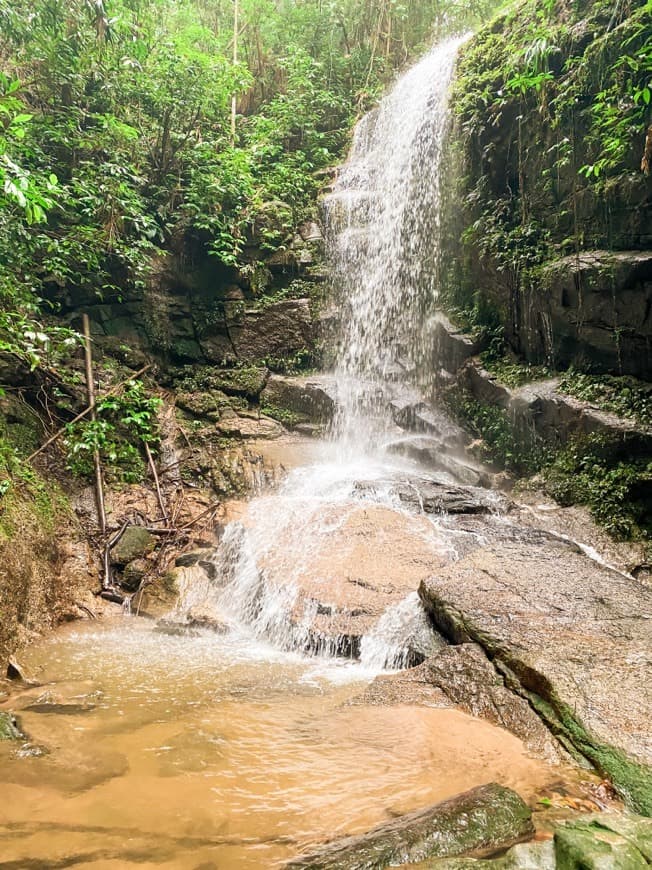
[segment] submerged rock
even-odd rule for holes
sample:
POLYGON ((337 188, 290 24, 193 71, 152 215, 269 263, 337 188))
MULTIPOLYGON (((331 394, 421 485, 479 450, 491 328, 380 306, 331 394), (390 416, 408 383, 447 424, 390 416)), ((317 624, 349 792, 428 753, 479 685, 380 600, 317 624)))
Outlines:
POLYGON ((302 856, 287 863, 286 867, 307 870, 371 870, 404 863, 422 861, 430 857, 443 857, 504 848, 534 834, 530 809, 516 793, 494 782, 471 790, 421 811, 401 816, 360 836, 349 837, 334 841, 313 854, 302 856))

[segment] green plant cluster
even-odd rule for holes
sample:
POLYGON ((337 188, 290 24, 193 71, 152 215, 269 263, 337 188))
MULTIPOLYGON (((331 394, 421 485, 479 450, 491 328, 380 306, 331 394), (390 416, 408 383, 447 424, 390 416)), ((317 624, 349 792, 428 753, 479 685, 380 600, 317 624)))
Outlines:
POLYGON ((120 395, 107 397, 97 403, 95 420, 87 418, 67 426, 65 438, 68 466, 74 476, 90 478, 94 470, 94 454, 98 451, 104 469, 109 477, 116 482, 134 483, 142 480, 146 468, 143 453, 145 443, 155 450, 160 439, 158 415, 162 402, 158 397, 149 395, 141 381, 130 381, 120 395))
POLYGON ((559 386, 559 390, 580 400, 592 403, 601 409, 635 421, 644 427, 652 429, 652 384, 626 376, 592 375, 570 370, 563 374, 559 386))
POLYGON ((575 0, 520 0, 510 4, 463 48, 453 93, 455 116, 455 182, 448 194, 452 203, 464 203, 450 209, 447 243, 458 266, 447 271, 442 294, 445 304, 478 320, 487 314, 511 325, 510 344, 518 350, 515 334, 523 327, 524 310, 545 293, 544 265, 556 257, 588 248, 637 247, 636 230, 625 228, 625 219, 615 218, 632 201, 645 200, 646 174, 652 170, 652 151, 649 132, 652 121, 652 3, 648 0, 626 2, 575 0))
POLYGON ((532 433, 519 432, 506 409, 479 402, 463 392, 455 391, 446 397, 451 411, 472 432, 482 440, 482 458, 492 461, 521 478, 535 478, 556 501, 565 506, 580 504, 587 506, 596 521, 617 539, 650 541, 652 533, 652 461, 640 449, 634 457, 628 455, 629 448, 619 438, 600 434, 577 437, 561 448, 545 444, 532 433))
POLYGON ((553 376, 552 370, 546 366, 532 364, 516 359, 513 355, 506 353, 498 355, 491 352, 485 352, 480 355, 481 361, 486 370, 505 386, 512 388, 517 388, 531 382, 542 380, 553 376))
POLYGON ((449 408, 455 417, 474 434, 482 439, 481 451, 483 459, 494 462, 503 468, 520 476, 524 476, 536 473, 543 464, 543 448, 524 438, 522 433, 516 431, 508 411, 496 405, 490 405, 479 402, 464 391, 455 390, 447 395, 446 400, 449 408))
POLYGON ((600 435, 591 435, 572 442, 557 454, 544 470, 544 477, 547 489, 553 497, 563 505, 580 504, 587 505, 595 519, 615 538, 649 540, 652 529, 652 463, 648 458, 632 459, 621 458, 619 446, 610 438, 600 435))

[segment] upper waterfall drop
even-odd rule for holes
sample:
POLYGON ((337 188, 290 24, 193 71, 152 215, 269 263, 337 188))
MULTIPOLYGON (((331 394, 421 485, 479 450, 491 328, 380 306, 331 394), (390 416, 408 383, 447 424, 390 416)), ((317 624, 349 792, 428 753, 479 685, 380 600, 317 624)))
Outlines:
POLYGON ((342 327, 335 369, 339 406, 334 435, 346 445, 365 452, 377 447, 388 427, 379 397, 385 383, 416 371, 419 376, 426 367, 424 318, 438 295, 440 257, 441 201, 444 150, 449 122, 449 91, 459 48, 466 36, 441 42, 400 78, 381 104, 358 123, 349 159, 342 168, 332 193, 323 202, 332 278, 341 314, 342 327))

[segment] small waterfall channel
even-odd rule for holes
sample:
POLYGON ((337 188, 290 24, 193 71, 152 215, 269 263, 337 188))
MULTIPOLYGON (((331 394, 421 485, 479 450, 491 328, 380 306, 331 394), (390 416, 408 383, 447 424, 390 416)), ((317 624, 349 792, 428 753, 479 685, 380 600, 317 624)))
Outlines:
MULTIPOLYGON (((387 551, 387 522, 426 562, 452 547, 445 531, 410 515, 393 493, 391 481, 414 471, 414 461, 403 455, 411 443, 394 419, 403 409, 418 406, 419 391, 432 369, 425 321, 437 296, 438 279, 442 156, 449 124, 448 95, 460 38, 439 44, 403 76, 377 108, 358 122, 350 155, 324 205, 327 247, 342 324, 335 368, 337 407, 329 438, 312 465, 294 470, 275 493, 252 500, 243 519, 228 526, 214 558, 214 580, 191 584, 181 598, 175 619, 191 618, 198 608, 281 649, 358 659, 370 671, 402 667, 420 660, 433 639, 417 596, 387 551), (355 596, 342 587, 341 578, 374 561, 385 562, 374 571, 349 582, 392 587, 386 605, 361 618, 355 596), (364 530, 370 541, 361 544, 361 513, 376 515, 364 530)), ((445 454, 457 446, 460 436, 445 418, 428 410, 429 453, 440 455, 439 470, 444 479, 454 481, 445 454)))

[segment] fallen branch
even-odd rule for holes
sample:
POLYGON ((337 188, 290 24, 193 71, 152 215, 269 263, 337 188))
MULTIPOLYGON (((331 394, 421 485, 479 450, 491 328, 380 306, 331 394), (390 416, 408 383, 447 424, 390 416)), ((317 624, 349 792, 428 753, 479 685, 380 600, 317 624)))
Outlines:
POLYGON ((129 520, 126 520, 115 535, 108 540, 105 546, 103 561, 104 569, 102 583, 102 592, 113 589, 113 585, 111 576, 110 559, 110 550, 119 542, 129 525, 129 520))
MULTIPOLYGON (((91 343, 90 322, 88 315, 84 313, 82 318, 83 322, 85 369, 86 382, 87 388, 88 404, 91 409, 90 414, 92 422, 97 420, 91 343)), ((99 526, 102 536, 106 531, 106 514, 102 466, 99 449, 95 447, 93 455, 95 478, 95 493, 99 526)))

